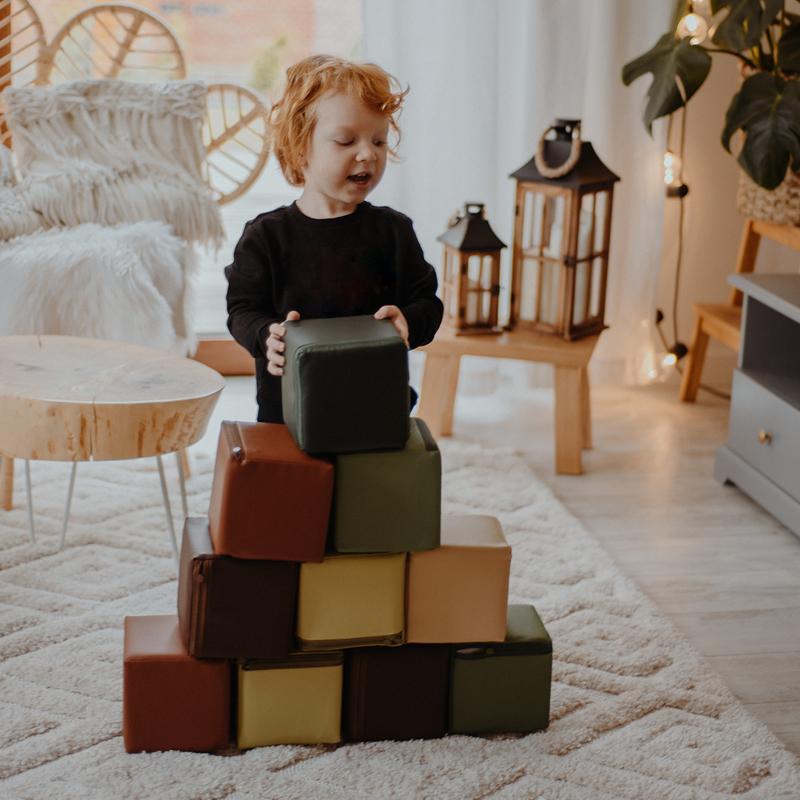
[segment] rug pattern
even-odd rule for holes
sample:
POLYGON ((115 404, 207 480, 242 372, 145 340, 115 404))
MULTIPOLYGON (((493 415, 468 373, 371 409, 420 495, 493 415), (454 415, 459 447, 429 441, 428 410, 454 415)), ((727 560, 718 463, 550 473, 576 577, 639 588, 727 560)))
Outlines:
MULTIPOLYGON (((122 619, 129 614, 175 613, 176 581, 154 460, 80 465, 66 549, 56 551, 68 474, 66 464, 32 464, 38 544, 28 544, 25 507, 0 515, 0 797, 99 800, 158 797, 162 800, 420 798, 443 800, 533 800, 681 800, 800 797, 800 764, 759 721, 750 716, 717 676, 515 453, 449 440, 442 444, 444 462, 443 499, 445 513, 488 513, 498 516, 513 547, 511 601, 535 603, 555 643, 551 728, 535 735, 482 738, 455 736, 433 741, 389 742, 321 747, 276 746, 225 757, 178 752, 125 755, 121 737, 122 619)), ((188 483, 190 513, 203 514, 207 508, 213 464, 203 455, 193 457, 193 475, 188 483)), ((20 507, 25 500, 21 484, 14 497, 20 507)))

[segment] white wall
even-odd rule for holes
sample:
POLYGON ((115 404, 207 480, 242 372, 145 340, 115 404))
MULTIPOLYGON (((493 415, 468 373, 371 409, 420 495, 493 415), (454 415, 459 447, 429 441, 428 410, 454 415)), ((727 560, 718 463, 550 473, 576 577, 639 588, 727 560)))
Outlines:
MULTIPOLYGON (((685 236, 678 311, 679 337, 689 345, 694 322, 692 302, 726 302, 730 289, 725 278, 734 271, 744 218, 735 210, 739 168, 735 158, 726 152, 719 141, 727 107, 739 84, 738 60, 728 56, 715 56, 712 70, 704 85, 689 102, 684 159, 684 180, 691 189, 685 200, 685 236)), ((668 199, 665 205, 662 263, 657 295, 659 307, 666 313, 664 330, 670 343, 672 339, 671 307, 677 252, 678 200, 668 199)), ((767 272, 791 272, 800 269, 800 254, 768 240, 762 240, 756 270, 767 272)), ((733 353, 719 343, 711 342, 703 381, 722 388, 728 383, 735 360, 733 353)), ((680 115, 676 114, 673 126, 672 149, 677 152, 680 115)))

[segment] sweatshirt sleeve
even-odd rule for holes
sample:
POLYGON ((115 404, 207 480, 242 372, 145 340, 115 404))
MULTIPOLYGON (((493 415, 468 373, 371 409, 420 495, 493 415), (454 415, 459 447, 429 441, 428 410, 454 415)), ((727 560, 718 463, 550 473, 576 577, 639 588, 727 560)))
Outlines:
POLYGON ((410 219, 404 217, 403 222, 401 246, 401 273, 403 277, 400 303, 398 304, 406 319, 409 329, 409 350, 429 343, 433 339, 441 323, 443 314, 443 304, 436 294, 438 282, 435 270, 426 260, 410 219))
POLYGON ((274 305, 269 258, 268 251, 258 230, 258 226, 251 221, 246 227, 234 251, 233 262, 224 269, 228 283, 228 288, 226 297, 228 314, 227 325, 234 339, 256 358, 264 358, 266 354, 265 342, 269 325, 281 319, 274 305))

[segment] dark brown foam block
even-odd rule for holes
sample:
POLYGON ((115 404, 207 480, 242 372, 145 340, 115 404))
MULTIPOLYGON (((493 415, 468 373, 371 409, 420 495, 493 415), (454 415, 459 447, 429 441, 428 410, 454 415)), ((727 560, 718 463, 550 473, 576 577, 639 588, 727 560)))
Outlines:
POLYGON ((394 648, 360 648, 346 652, 345 699, 345 738, 350 741, 398 740, 441 737, 446 734, 449 697, 449 670, 450 648, 445 645, 407 645, 394 648))
POLYGON ((173 750, 210 752, 228 749, 230 735, 231 681, 229 661, 193 659, 186 651, 180 637, 177 615, 125 617, 124 622, 123 713, 123 735, 126 752, 173 750))
POLYGON ((214 554, 206 517, 186 518, 181 549, 178 594, 178 608, 182 639, 187 650, 192 656, 206 658, 278 658, 286 656, 292 648, 299 575, 298 563, 234 558, 214 554))
POLYGON ((210 532, 216 554, 243 558, 306 562, 323 560, 333 488, 333 465, 328 461, 310 456, 300 450, 284 424, 222 422, 212 487, 209 514, 210 532))

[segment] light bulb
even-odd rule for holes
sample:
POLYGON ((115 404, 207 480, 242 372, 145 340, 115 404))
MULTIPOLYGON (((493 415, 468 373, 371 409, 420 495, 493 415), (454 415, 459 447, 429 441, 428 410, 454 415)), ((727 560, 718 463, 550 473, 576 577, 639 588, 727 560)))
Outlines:
POLYGON ((682 162, 680 157, 668 149, 664 154, 663 160, 664 172, 664 183, 668 186, 676 186, 680 184, 680 180, 682 167, 682 162))
POLYGON ((683 342, 677 341, 668 349, 662 361, 662 366, 666 367, 674 365, 687 355, 689 351, 687 346, 683 342))
POLYGON ((691 45, 698 45, 707 39, 709 27, 705 18, 696 13, 692 12, 682 17, 677 26, 676 31, 676 37, 683 39, 688 38, 691 45))

